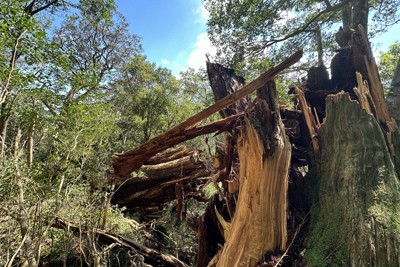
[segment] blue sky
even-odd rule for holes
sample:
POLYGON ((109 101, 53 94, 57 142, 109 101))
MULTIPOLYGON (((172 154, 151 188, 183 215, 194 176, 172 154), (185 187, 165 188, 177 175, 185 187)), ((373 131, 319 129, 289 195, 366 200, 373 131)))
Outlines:
POLYGON ((118 10, 125 16, 130 26, 130 32, 139 36, 141 39, 145 54, 150 62, 154 62, 160 66, 164 66, 172 70, 175 75, 178 75, 180 71, 187 68, 188 66, 196 68, 201 66, 205 67, 205 53, 210 52, 212 50, 206 34, 206 23, 207 15, 205 10, 202 5, 202 0, 172 0, 168 1, 162 0, 115 0, 118 6, 118 10))
MULTIPOLYGON (((125 16, 129 24, 131 33, 140 36, 144 51, 149 61, 154 62, 159 66, 163 66, 171 69, 174 75, 178 75, 180 71, 190 67, 196 68, 205 67, 205 53, 213 54, 215 50, 211 46, 206 33, 206 22, 208 14, 202 5, 203 0, 115 0, 118 6, 118 10, 125 16)), ((386 50, 389 45, 400 39, 400 24, 391 28, 389 32, 378 37, 372 40, 375 57, 378 51, 386 50)))

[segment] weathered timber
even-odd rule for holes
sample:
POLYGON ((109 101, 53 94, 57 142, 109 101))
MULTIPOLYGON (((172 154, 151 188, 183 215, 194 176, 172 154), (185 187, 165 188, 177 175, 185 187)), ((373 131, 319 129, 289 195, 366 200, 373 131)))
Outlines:
MULTIPOLYGON (((207 68, 207 72, 209 80, 213 93, 215 101, 216 102, 233 93, 239 90, 244 86, 245 82, 244 78, 236 75, 234 69, 226 68, 221 65, 217 63, 212 63, 208 61, 206 63, 207 68)), ((248 95, 233 104, 220 110, 220 116, 224 118, 245 111, 247 104, 249 100, 248 95)))
POLYGON ((218 196, 214 196, 208 204, 205 211, 204 215, 200 218, 199 222, 198 231, 198 244, 196 264, 197 267, 206 267, 212 258, 217 254, 220 249, 220 247, 224 242, 223 233, 218 224, 217 217, 215 213, 215 207, 218 203, 218 196))
POLYGON ((307 266, 400 266, 399 235, 400 227, 398 223, 400 196, 400 184, 385 140, 384 133, 378 120, 359 105, 357 101, 350 100, 348 93, 340 93, 328 96, 327 103, 327 116, 325 122, 318 131, 318 135, 320 143, 320 157, 317 168, 315 181, 312 185, 314 192, 318 192, 313 200, 314 206, 311 213, 312 225, 310 245, 306 252, 307 266))
POLYGON ((391 85, 390 91, 386 98, 388 106, 389 111, 392 117, 396 119, 398 125, 400 125, 400 109, 397 107, 400 107, 400 59, 399 57, 397 64, 393 77, 391 85))
POLYGON ((164 162, 159 164, 149 165, 144 165, 139 169, 150 179, 156 179, 174 177, 183 177, 190 173, 195 172, 193 171, 204 169, 205 167, 199 159, 195 159, 192 155, 188 155, 168 162, 164 162))
POLYGON ((141 181, 129 180, 122 184, 114 194, 110 203, 126 206, 129 210, 137 210, 140 208, 151 207, 162 207, 163 204, 167 202, 175 199, 175 183, 182 182, 185 189, 185 194, 196 194, 198 187, 200 184, 199 178, 206 177, 209 173, 206 171, 201 171, 192 175, 172 180, 170 179, 145 181, 147 180, 145 179, 141 181))
POLYGON ((358 84, 357 88, 354 88, 354 91, 356 94, 361 107, 369 114, 373 114, 377 113, 375 111, 376 109, 368 88, 368 83, 362 79, 362 75, 358 72, 356 73, 357 79, 357 84, 358 84))
POLYGON ((318 152, 319 148, 318 140, 317 137, 316 133, 317 127, 314 118, 305 98, 303 91, 300 88, 296 87, 295 90, 296 95, 299 101, 299 107, 302 112, 303 115, 309 132, 309 135, 312 141, 312 147, 314 151, 314 152, 318 152))
POLYGON ((111 181, 116 183, 127 180, 131 173, 139 168, 147 161, 156 154, 165 150, 184 141, 189 140, 202 135, 214 132, 220 132, 228 130, 232 127, 235 121, 240 118, 243 114, 239 114, 234 116, 233 116, 200 126, 181 130, 176 127, 148 141, 134 149, 126 153, 113 155, 114 169, 109 176, 111 181))
MULTIPOLYGON (((206 166, 204 157, 201 150, 181 147, 170 151, 157 154, 146 162, 147 165, 143 165, 140 169, 138 174, 125 179, 118 178, 111 181, 115 189, 111 195, 111 203, 121 205, 127 207, 130 211, 145 210, 159 212, 162 208, 164 203, 175 199, 176 193, 176 184, 179 184, 181 189, 184 189, 182 197, 190 196, 191 197, 201 198, 201 194, 198 190, 198 187, 205 183, 207 178, 211 176, 211 172, 206 166)), ((101 188, 110 184, 110 179, 103 179, 96 182, 93 186, 96 188, 101 188)))
POLYGON ((177 267, 175 266, 184 267, 189 266, 178 259, 171 255, 163 254, 158 251, 142 245, 137 244, 137 243, 130 239, 114 233, 95 228, 90 229, 79 227, 80 226, 57 217, 52 224, 52 227, 60 229, 71 232, 78 236, 82 236, 91 235, 95 236, 95 239, 98 244, 105 246, 109 246, 114 244, 122 248, 136 252, 143 256, 145 263, 150 264, 154 266, 177 267))
POLYGON ((273 79, 277 75, 283 70, 300 60, 302 56, 302 50, 299 50, 287 59, 256 79, 239 90, 225 97, 206 109, 189 118, 185 121, 161 135, 155 137, 138 147, 126 152, 113 155, 113 161, 114 175, 122 177, 127 177, 132 172, 138 169, 143 163, 156 154, 183 141, 190 139, 185 131, 189 131, 192 130, 192 138, 207 133, 205 132, 199 132, 199 127, 193 127, 198 123, 215 113, 232 104, 261 87, 269 80, 273 79))
POLYGON ((385 126, 385 130, 390 134, 394 132, 397 127, 394 119, 390 117, 389 111, 385 100, 383 86, 380 80, 378 68, 376 62, 369 44, 369 41, 363 28, 360 24, 357 29, 357 32, 352 35, 352 44, 354 56, 353 60, 356 71, 360 72, 362 76, 368 83, 370 91, 374 104, 376 108, 376 115, 379 121, 385 126))
POLYGON ((291 157, 291 145, 285 133, 285 129, 280 117, 275 85, 274 81, 269 81, 265 86, 261 88, 263 96, 257 103, 255 112, 247 119, 238 142, 238 150, 240 165, 239 181, 240 185, 239 194, 235 214, 232 221, 229 238, 225 243, 218 261, 217 266, 255 266, 262 258, 266 251, 285 249, 287 237, 287 201, 288 175, 291 157), (270 139, 265 142, 265 138, 270 139))
POLYGON ((143 164, 146 165, 153 165, 172 161, 189 155, 190 156, 192 155, 198 151, 193 148, 185 148, 179 147, 170 151, 159 153, 152 157, 143 164))

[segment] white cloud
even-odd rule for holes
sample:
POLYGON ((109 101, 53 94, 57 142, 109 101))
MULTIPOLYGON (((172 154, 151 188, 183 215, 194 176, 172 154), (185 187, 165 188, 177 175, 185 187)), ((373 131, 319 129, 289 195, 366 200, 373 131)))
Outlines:
POLYGON ((209 13, 206 9, 202 3, 200 3, 200 5, 194 12, 196 16, 196 18, 194 22, 200 24, 206 24, 207 21, 209 17, 209 13))
POLYGON ((161 59, 161 63, 166 66, 170 63, 167 59, 161 59))
POLYGON ((187 65, 192 68, 197 69, 201 67, 205 67, 206 55, 207 54, 211 56, 215 55, 216 53, 216 48, 212 46, 211 41, 210 41, 206 32, 205 32, 198 35, 196 43, 194 44, 194 48, 189 55, 187 62, 187 65))

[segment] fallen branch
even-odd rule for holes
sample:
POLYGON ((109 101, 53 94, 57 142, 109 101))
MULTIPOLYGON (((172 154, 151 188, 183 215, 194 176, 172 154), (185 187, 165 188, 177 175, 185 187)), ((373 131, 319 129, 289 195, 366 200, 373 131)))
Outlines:
POLYGON ((60 229, 71 232, 77 235, 90 231, 90 233, 97 237, 97 241, 102 245, 106 246, 110 246, 116 244, 120 247, 128 249, 137 252, 143 256, 146 263, 151 264, 155 266, 160 266, 173 267, 177 266, 182 267, 187 267, 187 265, 176 258, 170 255, 163 254, 153 249, 140 245, 136 243, 132 240, 123 236, 106 231, 94 228, 89 230, 82 229, 74 224, 63 219, 58 217, 52 224, 52 227, 60 229))

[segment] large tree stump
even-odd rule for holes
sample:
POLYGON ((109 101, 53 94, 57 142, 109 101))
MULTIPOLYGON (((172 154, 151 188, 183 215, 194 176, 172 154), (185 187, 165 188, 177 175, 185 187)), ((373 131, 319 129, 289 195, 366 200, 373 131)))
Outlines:
POLYGON ((358 103, 350 100, 348 94, 340 93, 336 95, 328 96, 326 121, 318 131, 321 155, 318 168, 317 182, 312 186, 317 193, 312 211, 312 219, 311 246, 307 251, 307 258, 309 266, 400 266, 400 255, 399 251, 400 235, 400 186, 390 154, 381 128, 376 118, 362 109, 358 103))

